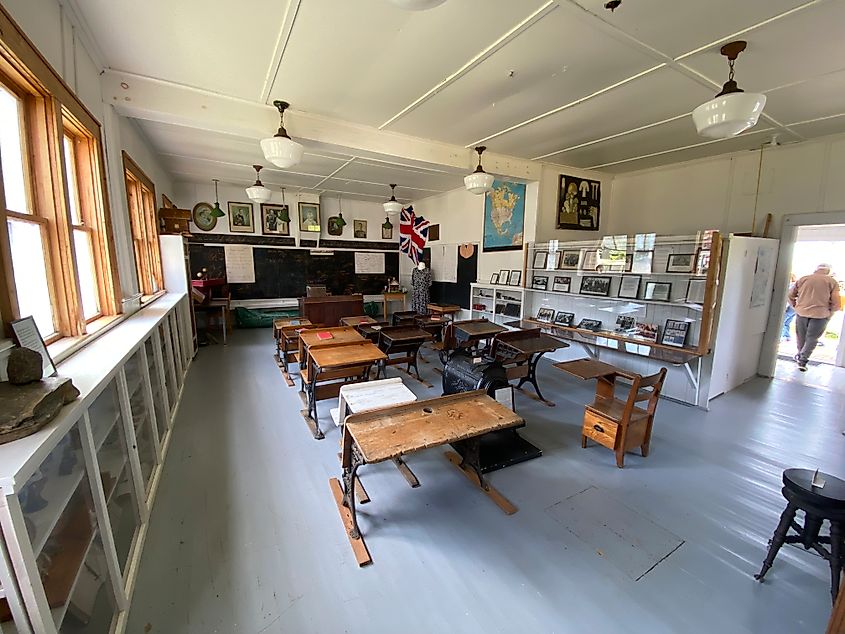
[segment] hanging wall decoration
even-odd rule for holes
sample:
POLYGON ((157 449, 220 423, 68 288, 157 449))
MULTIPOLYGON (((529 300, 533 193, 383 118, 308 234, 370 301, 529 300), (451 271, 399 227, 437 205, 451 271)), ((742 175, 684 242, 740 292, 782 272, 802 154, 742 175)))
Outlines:
POLYGON ((381 225, 382 233, 382 239, 387 240, 392 240, 393 236, 393 226, 390 222, 389 218, 386 217, 385 222, 381 225))
POLYGON ((289 210, 287 204, 273 204, 265 203, 261 204, 262 232, 264 235, 285 236, 290 236, 290 223, 289 210))
POLYGON ((560 174, 557 213, 556 229, 567 229, 599 231, 601 185, 600 181, 586 179, 560 174))
POLYGON ((353 234, 355 238, 363 239, 367 239, 367 221, 365 220, 355 219, 353 222, 353 234))
POLYGON ((228 202, 229 222, 229 228, 231 232, 254 233, 253 211, 253 207, 252 203, 228 202))
POLYGON ((300 232, 320 232, 320 204, 316 203, 298 202, 299 212, 300 232))
POLYGON ((525 184, 495 180, 491 191, 485 195, 483 246, 483 252, 514 250, 521 250, 523 243, 524 220, 525 212, 525 196, 526 188, 525 184))

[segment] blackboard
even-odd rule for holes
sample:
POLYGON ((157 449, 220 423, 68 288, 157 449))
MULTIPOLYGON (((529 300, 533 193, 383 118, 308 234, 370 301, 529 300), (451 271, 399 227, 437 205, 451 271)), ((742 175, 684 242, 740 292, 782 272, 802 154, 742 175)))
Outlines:
MULTIPOLYGON (((477 282, 477 269, 479 248, 476 244, 472 257, 464 258, 458 253, 457 276, 457 283, 433 282, 430 295, 432 302, 437 303, 458 305, 465 309, 470 309, 471 284, 477 282)), ((425 248, 423 258, 429 266, 431 261, 430 248, 425 248)), ((457 245, 451 245, 447 248, 459 249, 457 245)))
MULTIPOLYGON (((232 299, 240 300, 259 299, 294 298, 305 296, 306 285, 325 285, 331 294, 338 295, 355 293, 380 294, 387 283, 389 277, 398 278, 398 252, 385 252, 385 274, 355 274, 354 251, 336 251, 331 255, 311 255, 309 249, 253 247, 256 283, 230 285, 232 299)), ((224 247, 190 243, 189 248, 192 279, 196 277, 196 273, 206 267, 209 278, 225 277, 224 247)))

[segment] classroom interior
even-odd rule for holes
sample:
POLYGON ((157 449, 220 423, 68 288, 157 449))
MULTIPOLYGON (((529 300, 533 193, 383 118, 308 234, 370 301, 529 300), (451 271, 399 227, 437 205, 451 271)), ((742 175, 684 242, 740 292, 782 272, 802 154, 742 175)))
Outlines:
POLYGON ((843 305, 833 305, 807 365, 796 360, 799 323, 787 308, 792 285, 826 263, 835 286, 845 281, 845 43, 845 0, 761 0, 667 3, 632 0, 255 0, 233 3, 104 0, 0 0, 0 488, 0 634, 131 634, 435 632, 845 633, 845 326, 843 305), (25 385, 19 360, 39 351, 43 367, 25 385), (20 396, 36 389, 49 394, 37 403, 20 396))

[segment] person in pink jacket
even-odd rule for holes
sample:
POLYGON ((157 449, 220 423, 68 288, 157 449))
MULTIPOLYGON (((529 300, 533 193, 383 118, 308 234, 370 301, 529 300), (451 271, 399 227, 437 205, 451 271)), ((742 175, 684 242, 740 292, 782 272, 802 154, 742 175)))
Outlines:
POLYGON ((798 351, 795 357, 800 372, 806 371, 808 361, 825 329, 832 314, 841 308, 838 282, 830 275, 831 269, 830 264, 822 263, 817 266, 815 272, 799 279, 789 291, 788 300, 797 314, 796 325, 796 334, 798 351))

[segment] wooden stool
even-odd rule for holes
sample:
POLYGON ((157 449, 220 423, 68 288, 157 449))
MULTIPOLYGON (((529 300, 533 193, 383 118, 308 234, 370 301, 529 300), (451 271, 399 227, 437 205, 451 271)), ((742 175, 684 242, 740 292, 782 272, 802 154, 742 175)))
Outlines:
POLYGON ((845 547, 845 481, 827 474, 819 473, 818 478, 824 481, 824 487, 813 486, 814 471, 805 469, 789 469, 783 472, 783 496, 789 501, 770 542, 768 553, 760 571, 754 578, 761 582, 772 565, 783 543, 799 543, 807 550, 811 548, 829 562, 831 573, 831 595, 834 603, 838 594, 845 547), (820 536, 820 530, 825 519, 830 523, 829 536, 820 536), (794 520, 798 510, 804 511, 804 522, 803 527, 794 520), (796 535, 788 535, 790 528, 795 531, 796 535), (825 543, 831 547, 829 551, 824 547, 825 543))

